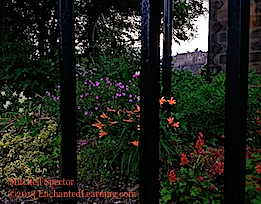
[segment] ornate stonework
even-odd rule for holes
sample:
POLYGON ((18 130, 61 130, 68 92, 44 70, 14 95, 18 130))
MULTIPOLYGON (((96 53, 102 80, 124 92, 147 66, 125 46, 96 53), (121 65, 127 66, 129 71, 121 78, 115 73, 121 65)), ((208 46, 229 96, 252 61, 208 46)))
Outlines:
MULTIPOLYGON (((208 54, 209 52, 208 61, 208 72, 209 74, 214 71, 218 72, 222 69, 226 73, 226 63, 227 41, 227 34, 228 12, 228 0, 210 0, 209 26, 209 43, 208 54)), ((249 71, 256 70, 261 73, 261 0, 250 0, 250 21, 249 30, 250 34, 249 39, 249 71)))

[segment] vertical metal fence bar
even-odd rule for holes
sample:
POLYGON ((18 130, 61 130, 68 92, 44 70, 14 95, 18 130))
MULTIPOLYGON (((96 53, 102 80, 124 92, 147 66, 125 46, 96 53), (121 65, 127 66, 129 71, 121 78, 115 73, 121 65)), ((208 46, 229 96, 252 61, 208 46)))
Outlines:
POLYGON ((159 0, 142 0, 141 11, 142 16, 141 35, 142 45, 141 68, 141 127, 140 150, 140 172, 141 204, 159 204, 159 184, 158 180, 159 176, 159 84, 158 86, 159 78, 159 65, 158 60, 159 38, 158 34, 160 13, 160 9, 161 5, 159 0))
MULTIPOLYGON (((73 13, 74 5, 73 7, 74 1, 72 0, 59 0, 60 28, 60 45, 61 85, 61 118, 62 140, 62 179, 67 180, 73 180, 73 185, 62 185, 63 192, 70 192, 77 191, 77 166, 76 143, 76 93, 75 60, 74 30, 74 17, 73 13)), ((77 199, 76 199, 71 196, 66 198, 62 199, 63 203, 71 203, 69 204, 77 203, 77 199)))
POLYGON ((247 106, 248 73, 248 63, 249 41, 249 24, 250 0, 228 0, 228 40, 227 63, 226 79, 225 118, 225 197, 225 204, 237 204, 244 203, 245 187, 246 141, 246 128, 247 106))
MULTIPOLYGON (((171 54, 172 30, 172 4, 172 0, 164 0, 164 25, 165 29, 163 41, 163 95, 167 98, 169 99, 171 92, 171 66, 172 58, 171 54)), ((167 104, 169 103, 165 103, 163 107, 163 110, 168 110, 168 116, 170 116, 170 106, 167 104)))

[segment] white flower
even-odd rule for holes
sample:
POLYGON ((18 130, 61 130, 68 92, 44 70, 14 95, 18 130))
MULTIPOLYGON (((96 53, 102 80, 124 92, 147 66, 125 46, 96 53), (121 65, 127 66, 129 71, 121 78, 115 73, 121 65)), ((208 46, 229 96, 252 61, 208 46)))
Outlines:
POLYGON ((24 95, 22 98, 19 98, 19 102, 22 103, 27 99, 24 95))
POLYGON ((1 91, 2 96, 5 96, 6 95, 4 91, 1 91))
POLYGON ((18 112, 22 113, 23 112, 23 108, 19 108, 19 111, 18 112))
POLYGON ((30 111, 29 116, 31 116, 35 113, 31 112, 30 111))
POLYGON ((16 90, 13 94, 13 96, 17 96, 16 90))
POLYGON ((136 71, 135 74, 137 76, 141 75, 140 74, 140 71, 136 71))
POLYGON ((6 101, 6 105, 11 105, 12 103, 10 101, 6 101))
POLYGON ((5 104, 3 105, 6 110, 8 106, 8 105, 5 104))
POLYGON ((23 97, 23 92, 22 92, 18 95, 21 97, 23 97))
POLYGON ((137 99, 140 100, 140 96, 138 96, 137 99))

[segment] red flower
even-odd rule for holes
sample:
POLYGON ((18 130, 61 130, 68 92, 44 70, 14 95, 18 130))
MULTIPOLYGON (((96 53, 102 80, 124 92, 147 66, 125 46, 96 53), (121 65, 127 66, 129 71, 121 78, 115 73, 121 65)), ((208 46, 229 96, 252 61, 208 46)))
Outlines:
POLYGON ((203 151, 202 146, 205 145, 204 142, 205 141, 201 138, 203 138, 203 134, 201 132, 197 133, 199 134, 198 139, 196 143, 196 144, 195 148, 198 149, 198 153, 202 153, 204 150, 203 151))
POLYGON ((184 165, 188 164, 189 161, 184 153, 182 153, 181 157, 181 161, 180 165, 184 165))
POLYGON ((210 189, 211 190, 215 190, 215 186, 211 186, 210 189))
POLYGON ((171 182, 175 182, 177 180, 176 175, 174 171, 175 170, 171 170, 169 175, 169 179, 171 182))
POLYGON ((224 162, 221 163, 220 161, 218 162, 217 162, 215 167, 216 169, 215 168, 216 173, 217 173, 221 176, 222 173, 223 175, 224 171, 224 162))
POLYGON ((200 182, 204 180, 204 177, 200 176, 196 179, 200 182))
POLYGON ((254 168, 258 168, 256 169, 257 173, 259 173, 260 175, 261 171, 261 164, 258 165, 254 168))

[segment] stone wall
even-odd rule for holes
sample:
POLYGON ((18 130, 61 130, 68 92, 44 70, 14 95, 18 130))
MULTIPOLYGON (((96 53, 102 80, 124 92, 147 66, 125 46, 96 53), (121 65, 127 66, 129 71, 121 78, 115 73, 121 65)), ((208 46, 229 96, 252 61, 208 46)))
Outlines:
MULTIPOLYGON (((208 66, 211 72, 214 71, 218 71, 222 70, 226 73, 226 63, 227 41, 227 34, 228 12, 228 0, 210 0, 210 6, 209 39, 209 47, 208 66)), ((250 0, 250 23, 249 27, 250 31, 249 40, 249 71, 256 70, 261 74, 261 0, 250 0)))

